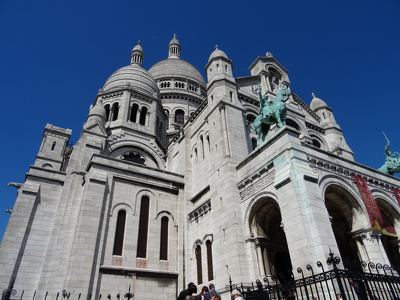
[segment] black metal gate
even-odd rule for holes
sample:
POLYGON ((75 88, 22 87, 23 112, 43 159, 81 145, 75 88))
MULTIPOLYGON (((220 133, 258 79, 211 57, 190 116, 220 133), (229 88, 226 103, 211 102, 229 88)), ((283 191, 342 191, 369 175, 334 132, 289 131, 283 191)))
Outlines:
POLYGON ((400 278, 396 271, 388 265, 360 262, 345 262, 343 270, 337 267, 340 262, 339 258, 330 253, 327 261, 328 265, 334 266, 332 270, 325 271, 322 263, 318 261, 316 266, 320 269, 317 275, 311 265, 306 266, 307 271, 305 273, 302 268, 297 268, 297 272, 301 278, 295 280, 294 274, 290 270, 289 275, 292 280, 286 280, 287 276, 273 276, 264 278, 263 283, 258 279, 255 283, 247 284, 233 284, 231 280, 226 287, 231 292, 236 289, 241 293, 244 299, 249 300, 276 300, 280 299, 291 300, 299 299, 310 300, 327 300, 340 299, 338 295, 344 300, 400 300, 400 278))

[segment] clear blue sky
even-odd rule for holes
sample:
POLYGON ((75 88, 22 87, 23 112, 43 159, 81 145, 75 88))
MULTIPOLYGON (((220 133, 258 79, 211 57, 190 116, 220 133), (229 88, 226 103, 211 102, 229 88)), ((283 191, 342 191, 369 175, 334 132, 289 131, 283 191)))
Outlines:
POLYGON ((234 1, 151 1, 103 1, 62 1, 0 0, 0 92, 3 133, 0 161, 0 238, 2 237, 9 216, 4 210, 13 208, 17 190, 6 185, 10 182, 22 182, 39 149, 44 127, 48 123, 73 130, 72 140, 76 141, 97 92, 112 73, 130 62, 130 52, 140 39, 145 52, 143 67, 147 69, 160 60, 167 58, 167 46, 174 32, 181 44, 181 58, 191 63, 204 74, 204 68, 211 53, 216 45, 227 54, 234 64, 234 77, 249 76, 248 68, 257 57, 269 52, 288 70, 293 90, 305 103, 310 104, 312 91, 333 109, 336 120, 343 130, 347 142, 354 152, 356 161, 373 168, 378 168, 384 161, 383 149, 386 143, 382 134, 383 130, 392 142, 392 150, 400 151, 398 106, 400 98, 398 91, 400 76, 400 0, 279 1, 275 0, 234 1))

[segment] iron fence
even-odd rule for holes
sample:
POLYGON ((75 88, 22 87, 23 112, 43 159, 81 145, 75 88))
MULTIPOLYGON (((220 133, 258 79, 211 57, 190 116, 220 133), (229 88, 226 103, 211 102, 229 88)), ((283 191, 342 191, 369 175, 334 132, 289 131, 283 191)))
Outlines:
POLYGON ((49 295, 49 292, 45 292, 43 295, 36 292, 29 296, 25 295, 25 291, 23 290, 18 293, 17 291, 13 289, 13 285, 9 285, 11 286, 7 289, 3 290, 1 300, 102 300, 106 298, 109 300, 115 299, 116 300, 130 300, 135 296, 130 290, 130 285, 128 292, 124 293, 108 294, 101 294, 101 293, 96 296, 91 294, 85 295, 81 293, 72 294, 68 292, 64 289, 62 291, 58 292, 53 296, 49 295))
POLYGON ((340 299, 347 300, 400 300, 400 278, 397 272, 391 267, 386 265, 362 262, 344 262, 344 269, 337 268, 340 262, 339 258, 330 253, 327 263, 333 269, 325 271, 323 264, 319 261, 317 262, 318 272, 310 265, 305 266, 307 271, 297 267, 296 271, 299 275, 296 280, 293 271, 289 271, 289 277, 282 274, 279 276, 269 276, 264 278, 262 283, 259 279, 250 284, 233 284, 231 280, 225 288, 232 293, 235 289, 240 292, 245 300, 326 300, 340 299))

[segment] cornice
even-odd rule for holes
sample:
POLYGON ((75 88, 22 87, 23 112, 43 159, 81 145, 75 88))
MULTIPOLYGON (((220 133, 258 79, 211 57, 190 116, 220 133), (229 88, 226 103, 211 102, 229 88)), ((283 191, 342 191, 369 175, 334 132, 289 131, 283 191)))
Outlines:
POLYGON ((294 102, 295 102, 311 115, 311 116, 319 122, 320 122, 320 117, 307 105, 293 92, 292 91, 292 95, 294 102))
POLYGON ((344 167, 342 166, 320 158, 315 156, 307 155, 307 159, 314 172, 318 177, 318 180, 327 175, 334 174, 351 181, 351 183, 353 179, 352 175, 357 175, 363 177, 366 181, 369 186, 380 188, 391 192, 396 185, 390 183, 386 181, 379 179, 376 177, 361 172, 357 172, 352 169, 348 167, 344 167))

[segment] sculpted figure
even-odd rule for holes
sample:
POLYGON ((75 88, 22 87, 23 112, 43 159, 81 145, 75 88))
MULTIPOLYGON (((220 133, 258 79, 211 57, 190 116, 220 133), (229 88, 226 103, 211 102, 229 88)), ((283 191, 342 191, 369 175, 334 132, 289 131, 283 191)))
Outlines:
POLYGON ((286 125, 286 107, 285 102, 291 94, 290 87, 289 89, 285 84, 278 92, 273 103, 268 101, 269 98, 267 94, 262 95, 261 86, 259 89, 260 111, 252 126, 255 131, 257 135, 257 146, 259 146, 264 142, 271 125, 277 123, 277 126, 280 128, 286 125))
POLYGON ((390 142, 389 140, 386 146, 385 145, 384 153, 386 156, 386 160, 384 165, 377 170, 391 175, 400 172, 400 162, 399 153, 390 151, 390 142))

